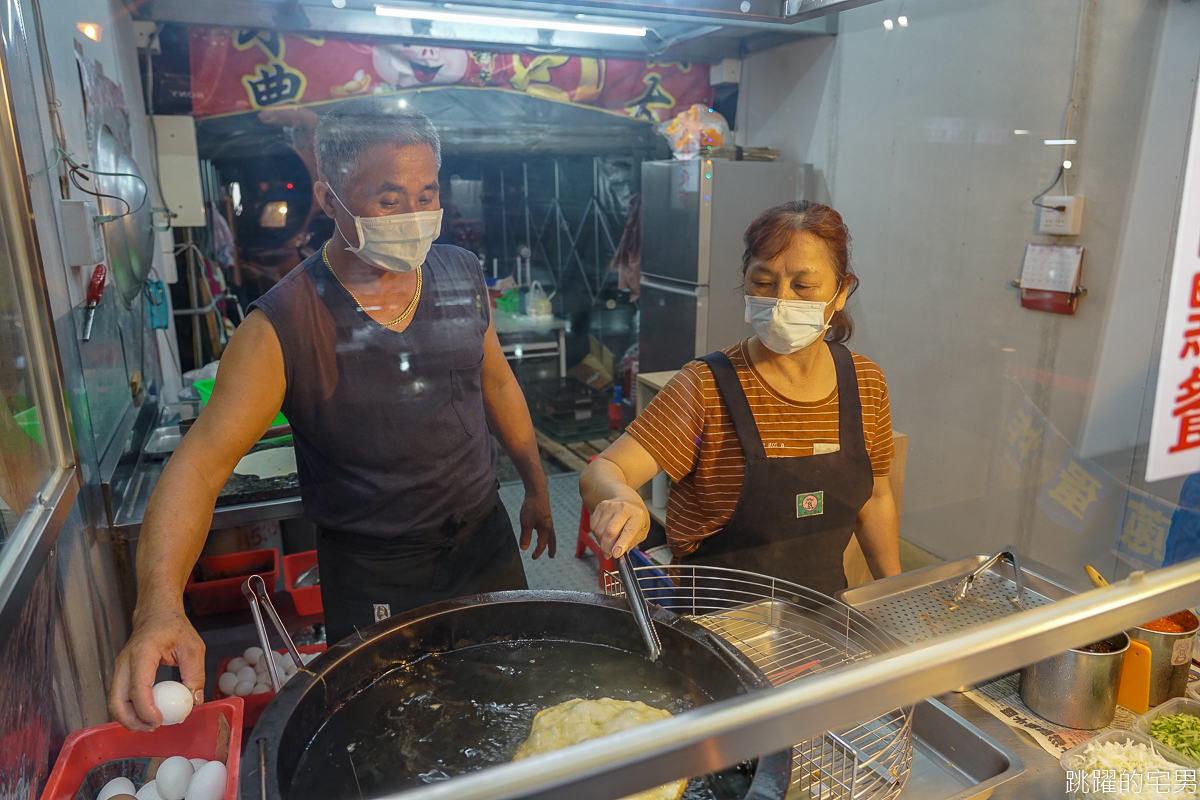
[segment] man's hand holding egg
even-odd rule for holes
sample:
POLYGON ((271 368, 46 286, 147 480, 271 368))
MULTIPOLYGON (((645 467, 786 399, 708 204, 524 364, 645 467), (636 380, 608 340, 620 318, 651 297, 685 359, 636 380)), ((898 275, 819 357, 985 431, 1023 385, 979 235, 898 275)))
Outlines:
POLYGON ((150 731, 164 723, 156 705, 152 691, 155 675, 160 665, 178 666, 182 684, 191 692, 195 703, 203 702, 205 645, 187 619, 180 602, 162 605, 147 603, 144 608, 154 609, 142 616, 142 604, 135 613, 134 629, 129 642, 117 658, 108 707, 113 719, 132 731, 150 731))

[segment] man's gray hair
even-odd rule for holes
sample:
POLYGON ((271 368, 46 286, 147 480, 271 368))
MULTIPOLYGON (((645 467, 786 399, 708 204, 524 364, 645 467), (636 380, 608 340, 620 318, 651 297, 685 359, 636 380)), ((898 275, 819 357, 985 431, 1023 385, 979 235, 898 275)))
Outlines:
POLYGON ((365 149, 381 144, 410 145, 425 144, 431 147, 439 168, 441 164, 440 139, 429 118, 418 111, 386 111, 372 108, 331 112, 321 117, 316 138, 316 157, 319 171, 337 193, 341 191, 347 178, 356 172, 358 155, 365 149))

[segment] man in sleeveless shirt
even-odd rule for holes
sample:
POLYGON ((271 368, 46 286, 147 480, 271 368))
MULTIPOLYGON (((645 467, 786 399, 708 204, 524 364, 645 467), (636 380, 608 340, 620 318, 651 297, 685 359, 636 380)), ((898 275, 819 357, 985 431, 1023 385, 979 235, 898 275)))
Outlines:
POLYGON ((159 664, 179 666, 182 682, 202 700, 205 646, 184 615, 183 587, 204 545, 217 495, 239 461, 282 410, 292 427, 304 515, 317 525, 322 597, 330 644, 390 615, 451 597, 527 587, 516 536, 497 494, 495 432, 526 485, 519 547, 527 549, 536 530, 534 558, 556 549, 547 488, 526 403, 498 343, 478 259, 462 248, 430 245, 440 229, 438 136, 426 116, 376 112, 328 113, 318 128, 316 200, 337 225, 332 239, 255 303, 224 354, 211 401, 169 461, 147 508, 136 560, 139 592, 132 637, 118 658, 108 705, 114 719, 131 729, 151 729, 161 722, 150 691, 159 664))

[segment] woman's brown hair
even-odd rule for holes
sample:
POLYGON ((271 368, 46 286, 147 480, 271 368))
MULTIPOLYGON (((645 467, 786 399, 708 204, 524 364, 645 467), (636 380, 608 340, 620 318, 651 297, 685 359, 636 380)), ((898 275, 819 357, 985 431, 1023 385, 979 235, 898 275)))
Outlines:
MULTIPOLYGON (((847 298, 855 292, 860 282, 850 266, 850 236, 840 214, 830 207, 809 201, 793 201, 773 207, 759 215, 749 226, 744 236, 743 278, 753 260, 767 261, 776 257, 792 244, 801 233, 809 233, 821 240, 828 250, 840 287, 849 285, 847 298)), ((852 337, 854 323, 844 309, 833 314, 826 340, 837 343, 845 343, 852 337)))

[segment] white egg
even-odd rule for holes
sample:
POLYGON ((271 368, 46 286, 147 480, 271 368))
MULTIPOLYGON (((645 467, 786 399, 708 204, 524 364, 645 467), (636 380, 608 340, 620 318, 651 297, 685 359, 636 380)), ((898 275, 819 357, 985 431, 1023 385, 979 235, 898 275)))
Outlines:
POLYGON ((208 760, 200 758, 190 758, 189 761, 192 765, 195 771, 197 771, 206 764, 209 763, 208 760))
POLYGON ((267 673, 257 675, 256 680, 256 685, 269 684, 270 682, 270 677, 267 673))
POLYGON ((260 674, 264 674, 268 671, 268 667, 266 659, 261 659, 258 663, 254 665, 253 669, 260 674))
POLYGON ((126 794, 131 795, 135 794, 135 788, 133 784, 128 778, 122 777, 118 777, 108 782, 100 791, 96 797, 96 800, 109 800, 117 795, 126 794))
POLYGON ((301 659, 304 664, 307 664, 317 657, 320 654, 314 653, 309 654, 301 654, 301 659))
POLYGON ((242 668, 249 665, 247 661, 242 657, 238 657, 232 658, 226 666, 227 671, 235 673, 242 668))
POLYGON ((280 683, 281 687, 287 683, 291 679, 295 673, 284 673, 279 676, 280 683))
POLYGON ((269 693, 273 690, 269 684, 264 684, 260 683, 255 685, 251 693, 252 694, 262 694, 269 693))
POLYGON ((245 697, 251 693, 255 685, 254 681, 240 681, 235 688, 234 695, 240 697, 245 697))
POLYGON ((225 765, 219 761, 211 761, 195 773, 186 791, 185 800, 220 800, 226 795, 227 773, 225 765))
POLYGON ((145 784, 136 794, 136 800, 162 800, 161 796, 158 794, 156 781, 152 780, 145 784))
POLYGON ((191 712, 193 705, 193 696, 191 691, 181 683, 173 681, 164 681, 154 685, 152 689, 154 703, 162 715, 162 725, 173 725, 183 722, 191 712))
POLYGON ((262 649, 258 647, 250 647, 245 650, 244 655, 245 660, 251 665, 257 665, 264 653, 262 649))
POLYGON ((248 681, 255 682, 257 673, 255 667, 247 666, 239 670, 236 674, 236 676, 239 682, 248 681))
POLYGON ((272 656, 277 666, 282 667, 288 664, 292 663, 290 656, 284 653, 280 653, 272 650, 272 656))
POLYGON ((174 756, 165 760, 159 767, 155 776, 156 790, 163 800, 183 800, 190 782, 195 770, 189 759, 181 756, 174 756))
POLYGON ((238 677, 236 673, 228 672, 224 672, 219 677, 217 683, 218 688, 223 695, 228 696, 232 695, 238 681, 238 677))

